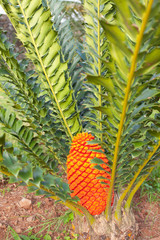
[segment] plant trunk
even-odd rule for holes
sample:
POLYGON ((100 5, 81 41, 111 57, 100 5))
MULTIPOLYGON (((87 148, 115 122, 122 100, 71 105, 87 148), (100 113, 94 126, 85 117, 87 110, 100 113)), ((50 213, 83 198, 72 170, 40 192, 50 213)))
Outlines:
POLYGON ((95 221, 93 225, 91 226, 88 222, 85 216, 81 217, 76 216, 73 223, 74 233, 75 231, 78 235, 78 236, 77 240, 136 240, 136 237, 138 233, 138 225, 135 220, 134 214, 130 211, 129 215, 128 213, 127 215, 123 210, 123 213, 121 225, 118 225, 114 219, 109 222, 108 223, 104 215, 104 214, 99 215, 95 216, 95 221))

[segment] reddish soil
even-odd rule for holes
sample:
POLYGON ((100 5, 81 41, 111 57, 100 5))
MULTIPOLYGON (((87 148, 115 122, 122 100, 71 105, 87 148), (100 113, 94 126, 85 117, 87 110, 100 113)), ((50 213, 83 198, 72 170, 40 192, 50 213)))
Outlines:
POLYGON ((48 223, 46 230, 38 234, 36 238, 29 238, 38 240, 40 239, 44 239, 44 236, 48 233, 53 240, 58 239, 65 239, 64 237, 69 235, 67 228, 72 224, 63 224, 63 219, 61 222, 59 217, 65 214, 68 209, 59 203, 55 204, 53 199, 42 196, 37 196, 33 193, 27 193, 27 186, 19 186, 16 184, 6 184, 1 182, 0 187, 0 240, 10 240, 15 239, 11 237, 10 230, 9 232, 10 227, 13 229, 20 235, 20 234, 28 236, 29 235, 33 235, 41 230, 45 223, 48 223), (26 199, 31 201, 30 206, 22 206, 22 200, 26 199), (52 223, 50 230, 49 228, 49 219, 52 223), (57 224, 61 224, 59 227, 56 232, 57 224))
MULTIPOLYGON (((67 239, 76 239, 70 234, 71 230, 71 223, 63 224, 63 221, 59 221, 61 216, 65 214, 68 209, 60 204, 55 204, 53 199, 42 196, 35 196, 34 193, 27 193, 27 187, 23 186, 17 186, 17 184, 10 184, 1 182, 0 187, 0 240, 13 240, 10 233, 9 228, 13 228, 18 234, 27 235, 25 236, 33 235, 37 233, 44 227, 40 224, 43 224, 51 219, 53 224, 49 230, 49 223, 44 231, 36 235, 37 238, 28 238, 38 240, 45 239, 44 236, 48 233, 52 237, 48 240, 54 240, 59 239, 63 240, 67 239), (28 209, 25 209, 24 206, 21 206, 21 200, 25 198, 32 201, 28 209), (60 224, 59 228, 55 231, 58 223, 60 224)), ((146 240, 150 239, 155 240, 160 240, 160 202, 155 202, 149 203, 146 196, 141 198, 138 192, 135 198, 133 203, 135 215, 139 226, 140 231, 137 240, 146 240)))
POLYGON ((139 235, 137 239, 138 240, 146 240, 150 239, 155 240, 160 240, 160 202, 157 198, 158 201, 154 202, 149 202, 148 199, 147 195, 140 197, 140 190, 136 195, 133 201, 133 207, 136 219, 139 226, 139 235))

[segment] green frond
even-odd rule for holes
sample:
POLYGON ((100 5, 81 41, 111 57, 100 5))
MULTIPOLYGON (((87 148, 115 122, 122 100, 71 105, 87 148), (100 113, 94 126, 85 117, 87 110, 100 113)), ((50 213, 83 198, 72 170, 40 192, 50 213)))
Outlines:
POLYGON ((0 107, 0 123, 4 126, 3 130, 13 136, 19 141, 22 146, 22 150, 28 152, 29 156, 33 156, 32 161, 36 161, 36 164, 44 167, 50 172, 56 172, 57 170, 57 160, 53 159, 53 155, 49 154, 47 150, 45 154, 45 146, 42 147, 41 142, 38 136, 26 125, 20 120, 16 117, 14 113, 12 113, 8 108, 7 111, 4 107, 0 107))
POLYGON ((34 131, 37 131, 39 136, 43 137, 43 141, 47 146, 53 153, 53 155, 58 154, 61 159, 65 158, 66 154, 65 148, 67 148, 65 144, 66 140, 65 137, 64 132, 56 122, 57 118, 57 114, 54 113, 54 106, 46 98, 45 93, 43 93, 38 82, 38 78, 34 71, 24 71, 26 63, 21 62, 23 61, 18 62, 15 55, 13 53, 13 47, 6 39, 4 34, 1 34, 1 43, 0 52, 1 50, 0 64, 3 70, 0 74, 2 87, 5 91, 12 102, 13 108, 17 114, 21 113, 21 119, 23 119, 23 116, 26 115, 26 119, 34 131), (59 152, 57 148, 62 150, 59 152), (43 131, 43 136, 41 135, 43 131))
POLYGON ((83 13, 84 11, 82 1, 74 2, 76 1, 61 0, 63 1, 55 0, 51 0, 47 1, 50 7, 53 18, 55 19, 54 23, 58 28, 59 23, 60 25, 63 21, 64 25, 68 25, 68 21, 69 22, 70 28, 73 34, 73 38, 77 40, 75 41, 81 42, 84 35, 83 18, 83 13))
POLYGON ((17 31, 18 38, 20 38, 27 50, 27 55, 33 62, 39 76, 39 81, 41 84, 42 90, 43 88, 54 102, 55 107, 57 110, 57 114, 68 135, 72 138, 73 135, 80 131, 81 126, 80 125, 79 118, 77 110, 76 103, 73 97, 73 93, 70 81, 67 70, 67 63, 62 61, 62 55, 60 47, 57 41, 57 32, 52 29, 51 15, 48 8, 43 7, 42 2, 39 0, 34 4, 29 1, 16 1, 12 0, 10 4, 6 6, 4 1, 2 1, 3 6, 6 10, 9 17, 14 26, 17 31))
MULTIPOLYGON (((101 84, 102 80, 98 80, 105 77, 108 78, 108 70, 103 62, 103 59, 108 58, 109 54, 108 49, 108 42, 100 23, 100 16, 104 15, 107 19, 111 19, 113 16, 113 11, 112 4, 108 1, 100 1, 95 2, 95 1, 86 0, 84 3, 85 13, 84 17, 85 23, 85 34, 86 32, 85 42, 84 46, 86 55, 86 66, 85 70, 88 75, 87 80, 92 78, 91 76, 96 78, 96 85, 98 86, 93 88, 93 85, 89 85, 90 88, 92 88, 92 97, 89 92, 87 96, 90 110, 90 118, 94 118, 97 119, 97 128, 90 120, 87 127, 89 130, 96 131, 99 129, 101 132, 99 136, 102 142, 103 136, 103 116, 103 112, 99 111, 93 111, 95 105, 99 107, 103 107, 103 100, 102 95, 104 92, 103 87, 101 84), (94 98, 94 104, 92 98, 94 98), (99 83, 98 85, 98 81, 100 81, 99 83)), ((89 80, 90 83, 94 83, 92 82, 89 80)), ((95 79, 94 81, 95 84, 95 79)))
POLYGON ((70 192, 68 184, 62 181, 62 179, 58 177, 54 176, 50 174, 44 169, 38 166, 39 165, 35 166, 30 162, 30 158, 23 154, 21 154, 19 149, 13 147, 11 143, 7 143, 5 139, 5 135, 4 135, 0 137, 0 146, 2 150, 1 153, 0 168, 0 172, 2 172, 7 175, 11 177, 11 181, 24 182, 29 186, 29 192, 33 191, 37 193, 38 194, 44 194, 49 197, 50 196, 56 200, 60 199, 63 201, 70 201, 70 192), (10 146, 8 149, 8 145, 10 146))
POLYGON ((85 43, 87 63, 88 63, 91 69, 89 73, 93 74, 94 75, 101 75, 102 73, 102 64, 100 58, 102 58, 106 55, 107 47, 107 43, 105 35, 103 34, 103 30, 101 26, 100 27, 100 23, 99 19, 101 15, 106 16, 104 17, 109 18, 109 15, 112 10, 112 5, 107 1, 103 1, 103 3, 100 1, 95 2, 95 1, 86 0, 84 3, 85 13, 84 17, 85 23, 85 28, 86 36, 85 43))
MULTIPOLYGON (((158 21, 159 10, 156 11, 156 4, 153 4, 153 1, 149 1, 148 5, 143 5, 143 15, 137 17, 131 1, 124 1, 120 3, 117 1, 112 1, 115 5, 115 14, 114 21, 110 22, 102 18, 100 21, 109 42, 109 49, 110 55, 108 59, 108 73, 108 78, 100 79, 100 84, 105 88, 107 93, 105 99, 108 100, 102 107, 96 109, 106 114, 106 122, 104 122, 104 127, 106 124, 106 140, 110 147, 108 147, 108 158, 113 162, 112 169, 111 185, 107 205, 106 214, 109 218, 111 209, 110 204, 113 188, 117 186, 120 192, 122 186, 132 180, 134 175, 138 168, 142 166, 147 156, 148 152, 152 151, 153 141, 156 140, 153 136, 149 139, 150 132, 155 130, 159 123, 159 113, 156 109, 158 105, 158 96, 160 93, 158 86, 159 76, 158 78, 159 71, 158 64, 159 64, 157 39, 154 35, 157 31, 156 20, 158 21), (138 146, 138 141, 143 141, 143 144, 138 146), (151 17, 154 10, 154 22, 151 17), (154 48, 150 41, 154 42, 155 37, 155 43, 154 48), (112 136, 110 133, 110 128, 112 128, 112 136), (152 34, 150 27, 152 25, 152 34), (108 79, 110 79, 106 87, 108 79), (139 17, 139 22, 136 21, 139 17), (126 171, 128 173, 126 178, 126 171)), ((119 221, 120 217, 118 216, 119 212, 117 210, 116 217, 119 221)), ((97 84, 98 80, 94 80, 94 84, 97 84)))
MULTIPOLYGON (((82 85, 83 79, 81 75, 82 71, 83 71, 82 62, 81 56, 77 53, 82 53, 82 47, 78 40, 75 36, 75 29, 72 29, 72 22, 73 24, 72 14, 70 15, 71 19, 70 18, 68 19, 66 15, 69 15, 68 10, 67 12, 64 10, 70 8, 70 4, 74 4, 73 3, 65 1, 50 0, 49 3, 50 10, 51 10, 53 26, 54 30, 57 31, 58 35, 58 42, 61 47, 62 52, 63 54, 64 60, 68 62, 68 68, 69 74, 71 78, 71 83, 74 90, 76 100, 77 100, 78 109, 81 109, 80 113, 83 114, 82 111, 82 104, 81 104, 84 98, 85 94, 85 92, 82 85)), ((72 10, 74 11, 73 7, 72 10)), ((77 23, 79 22, 78 20, 77 23)))

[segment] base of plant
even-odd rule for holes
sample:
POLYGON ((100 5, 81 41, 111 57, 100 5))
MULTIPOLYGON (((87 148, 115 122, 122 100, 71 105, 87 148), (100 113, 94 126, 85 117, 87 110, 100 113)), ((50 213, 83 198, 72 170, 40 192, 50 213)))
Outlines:
POLYGON ((127 215, 123 210, 121 226, 119 226, 114 219, 114 218, 110 221, 108 222, 103 214, 95 216, 95 221, 93 225, 91 226, 89 225, 87 220, 85 216, 82 217, 76 216, 73 222, 73 227, 75 232, 79 235, 78 240, 136 240, 136 237, 138 233, 138 224, 136 223, 134 215, 132 211, 131 211, 127 215))

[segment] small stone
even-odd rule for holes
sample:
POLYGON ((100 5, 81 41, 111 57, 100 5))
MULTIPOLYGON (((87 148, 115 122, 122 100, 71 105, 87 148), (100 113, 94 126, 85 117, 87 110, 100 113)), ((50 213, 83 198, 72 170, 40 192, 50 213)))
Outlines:
POLYGON ((31 202, 32 204, 31 200, 24 198, 20 201, 19 202, 20 207, 26 209, 26 210, 30 208, 31 206, 31 202))
POLYGON ((31 216, 26 219, 27 221, 28 222, 32 222, 34 220, 34 216, 31 216))
POLYGON ((14 223, 14 225, 17 225, 18 224, 18 220, 15 220, 14 223))
POLYGON ((5 229, 6 227, 6 225, 1 223, 0 224, 0 228, 5 229))
POLYGON ((22 231, 20 227, 16 227, 14 228, 15 232, 19 234, 20 233, 22 233, 22 231))

